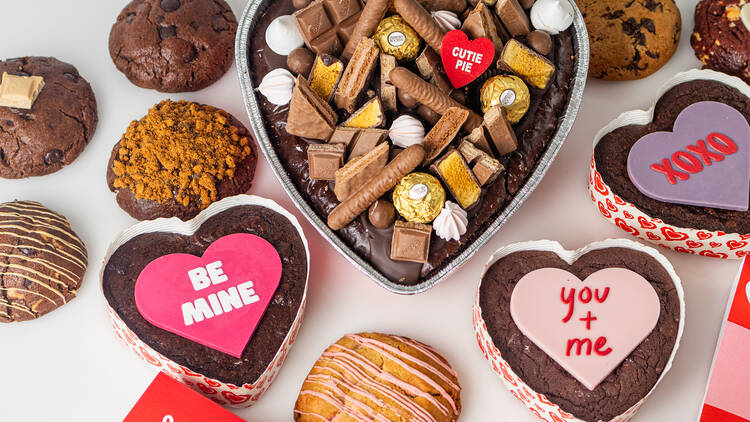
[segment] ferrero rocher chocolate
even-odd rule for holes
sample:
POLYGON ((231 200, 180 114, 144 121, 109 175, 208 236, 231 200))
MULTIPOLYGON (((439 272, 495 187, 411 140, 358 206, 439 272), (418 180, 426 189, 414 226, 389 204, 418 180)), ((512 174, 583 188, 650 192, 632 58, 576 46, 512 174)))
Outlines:
POLYGON ((385 53, 394 56, 401 61, 410 61, 417 57, 420 49, 421 40, 416 32, 398 15, 393 15, 382 20, 378 26, 373 38, 378 47, 385 53))
POLYGON ((410 222, 421 223, 430 223, 439 215, 444 205, 446 196, 445 191, 440 182, 436 177, 426 173, 411 173, 401 179, 400 183, 395 188, 393 194, 393 204, 400 215, 410 222))
POLYGON ((511 124, 518 123, 527 112, 530 105, 530 95, 528 87, 519 77, 511 75, 498 75, 487 80, 482 87, 480 96, 483 113, 485 113, 495 106, 501 104, 506 111, 508 120, 511 124))

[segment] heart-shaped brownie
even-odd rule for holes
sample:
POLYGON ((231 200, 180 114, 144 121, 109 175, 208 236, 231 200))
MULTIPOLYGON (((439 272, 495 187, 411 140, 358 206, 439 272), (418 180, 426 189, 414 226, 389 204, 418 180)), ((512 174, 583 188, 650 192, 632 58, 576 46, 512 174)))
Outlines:
POLYGON ((746 239, 750 229, 750 212, 747 208, 750 165, 750 87, 740 79, 708 70, 692 70, 675 75, 658 93, 651 109, 627 111, 603 128, 595 137, 590 172, 589 189, 592 201, 606 218, 624 230, 640 238, 680 252, 720 258, 741 258, 750 252, 746 239))
POLYGON ((628 421, 671 367, 683 329, 684 305, 681 283, 670 263, 655 250, 624 238, 593 243, 576 251, 566 251, 558 242, 544 241, 518 243, 502 248, 491 257, 480 282, 474 307, 474 328, 480 348, 510 391, 541 419, 549 422, 570 421, 628 421))
POLYGON ((214 203, 192 220, 185 222, 175 218, 142 222, 128 229, 110 246, 102 271, 102 287, 116 333, 144 360, 221 404, 245 408, 254 403, 270 384, 281 366, 298 331, 305 306, 309 259, 307 242, 295 217, 272 201, 254 196, 240 195, 214 203))
POLYGON ((510 38, 499 21, 516 24, 514 47, 462 89, 453 89, 441 60, 441 45, 450 38, 429 13, 430 2, 400 0, 393 2, 394 15, 387 0, 363 3, 356 0, 316 0, 298 11, 291 0, 254 0, 248 4, 238 36, 237 62, 247 108, 260 146, 280 182, 314 226, 355 265, 385 288, 398 293, 419 293, 431 287, 462 265, 501 227, 538 184, 565 139, 575 117, 585 82, 588 59, 588 41, 580 14, 571 28, 552 36, 553 49, 545 56, 528 47, 524 35, 530 31, 528 12, 513 2, 498 7, 466 3, 460 27, 468 41, 490 40, 496 57, 510 38), (276 54, 291 45, 273 36, 290 16, 304 43, 287 56, 276 54))

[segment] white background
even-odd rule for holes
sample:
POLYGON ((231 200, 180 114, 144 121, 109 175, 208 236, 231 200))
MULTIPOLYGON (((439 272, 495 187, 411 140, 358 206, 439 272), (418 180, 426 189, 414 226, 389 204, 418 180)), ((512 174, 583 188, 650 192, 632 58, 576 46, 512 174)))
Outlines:
MULTIPOLYGON (((155 103, 165 98, 193 100, 222 107, 248 124, 234 66, 217 84, 194 94, 167 95, 135 87, 113 66, 108 53, 108 31, 125 2, 112 0, 56 0, 4 1, 0 29, 0 58, 46 54, 74 64, 93 87, 98 100, 99 125, 89 146, 73 164, 50 176, 16 181, 0 180, 0 202, 18 199, 39 201, 66 216, 88 247, 90 264, 78 299, 37 321, 0 325, 0 421, 121 421, 157 372, 128 350, 110 328, 98 277, 107 244, 123 229, 136 222, 118 207, 104 180, 109 153, 131 120, 139 118, 155 103)), ((677 55, 659 72, 645 80, 632 82, 607 82, 589 80, 579 117, 561 152, 538 189, 501 231, 463 268, 431 291, 409 298, 388 293, 350 265, 311 227, 289 200, 262 157, 251 193, 274 199, 299 217, 311 244, 312 264, 307 312, 298 338, 276 381, 254 407, 236 412, 249 422, 292 421, 292 410, 302 381, 322 350, 345 333, 369 330, 406 335, 438 348, 457 370, 462 385, 463 421, 535 421, 535 417, 510 395, 480 353, 472 332, 471 308, 481 267, 496 248, 512 242, 541 239, 554 239, 573 249, 592 241, 628 235, 606 221, 592 205, 586 190, 592 139, 598 129, 625 110, 650 107, 653 93, 676 72, 700 66, 689 44, 695 0, 678 0, 683 19, 683 35, 677 55)), ((637 415, 635 421, 691 421, 696 419, 730 287, 741 262, 711 259, 664 251, 682 278, 686 292, 687 310, 686 329, 672 370, 637 415)), ((229 0, 239 20, 245 0, 229 0)))

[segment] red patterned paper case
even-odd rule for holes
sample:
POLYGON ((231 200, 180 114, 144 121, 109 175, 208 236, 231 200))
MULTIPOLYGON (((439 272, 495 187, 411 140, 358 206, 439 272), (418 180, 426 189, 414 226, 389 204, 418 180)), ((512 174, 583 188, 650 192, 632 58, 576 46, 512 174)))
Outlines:
POLYGON ((588 251, 612 247, 620 247, 634 249, 651 255, 667 270, 675 285, 680 302, 680 322, 677 336, 671 356, 657 382, 647 395, 625 412, 606 422, 626 422, 631 419, 670 369, 678 348, 684 328, 685 305, 682 284, 670 262, 655 249, 627 239, 610 239, 593 243, 574 251, 565 250, 558 242, 545 240, 525 242, 509 245, 498 250, 491 256, 482 273, 477 290, 473 307, 473 327, 480 350, 492 368, 500 377, 510 393, 541 420, 549 422, 585 422, 563 410, 546 398, 544 394, 535 391, 524 382, 512 369, 509 363, 505 361, 489 334, 485 322, 482 317, 479 296, 482 280, 489 267, 502 257, 515 252, 527 250, 538 250, 555 252, 569 264, 588 251))
MULTIPOLYGON (((663 247, 689 254, 728 259, 738 259, 750 255, 750 234, 729 233, 691 228, 680 227, 668 224, 641 211, 637 206, 622 199, 605 183, 596 168, 596 164, 592 153, 588 186, 591 199, 601 214, 611 222, 630 234, 663 247)), ((636 110, 625 112, 598 132, 593 143, 594 149, 604 135, 618 128, 632 124, 645 124, 651 122, 656 101, 668 90, 681 83, 698 79, 714 80, 736 88, 750 98, 750 86, 738 78, 708 70, 691 70, 677 74, 663 86, 656 97, 654 104, 648 111, 636 110)))
MULTIPOLYGON (((138 357, 175 379, 183 383, 219 404, 229 407, 244 408, 252 406, 268 388, 278 373, 289 352, 300 328, 306 304, 307 282, 297 315, 280 348, 266 369, 253 384, 244 384, 239 386, 222 382, 195 372, 173 361, 154 350, 144 342, 132 331, 127 326, 108 303, 106 307, 116 333, 138 357)), ((118 247, 139 234, 150 232, 165 231, 191 235, 208 218, 229 208, 242 205, 256 205, 266 207, 286 217, 297 229, 306 249, 309 275, 310 258, 308 242, 297 219, 293 215, 271 200, 260 197, 247 195, 238 195, 214 203, 192 220, 185 222, 175 218, 141 222, 124 231, 120 235, 109 247, 100 272, 100 281, 107 263, 112 254, 118 247)))

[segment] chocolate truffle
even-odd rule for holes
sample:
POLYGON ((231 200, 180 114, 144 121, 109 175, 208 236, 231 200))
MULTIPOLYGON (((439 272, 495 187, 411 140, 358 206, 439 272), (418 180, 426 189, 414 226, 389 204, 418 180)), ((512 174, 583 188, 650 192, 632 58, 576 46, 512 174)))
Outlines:
POLYGON ((308 75, 311 71, 315 58, 311 51, 304 47, 300 47, 292 51, 287 57, 287 67, 294 73, 300 75, 308 75))
POLYGON ((380 199, 373 203, 370 207, 368 213, 368 217, 371 224, 377 228, 384 229, 391 227, 395 220, 395 208, 390 202, 380 199))
POLYGON ((552 47, 552 40, 550 34, 544 31, 539 30, 535 30, 526 35, 526 40, 527 44, 536 51, 540 54, 547 56, 551 51, 552 47))

